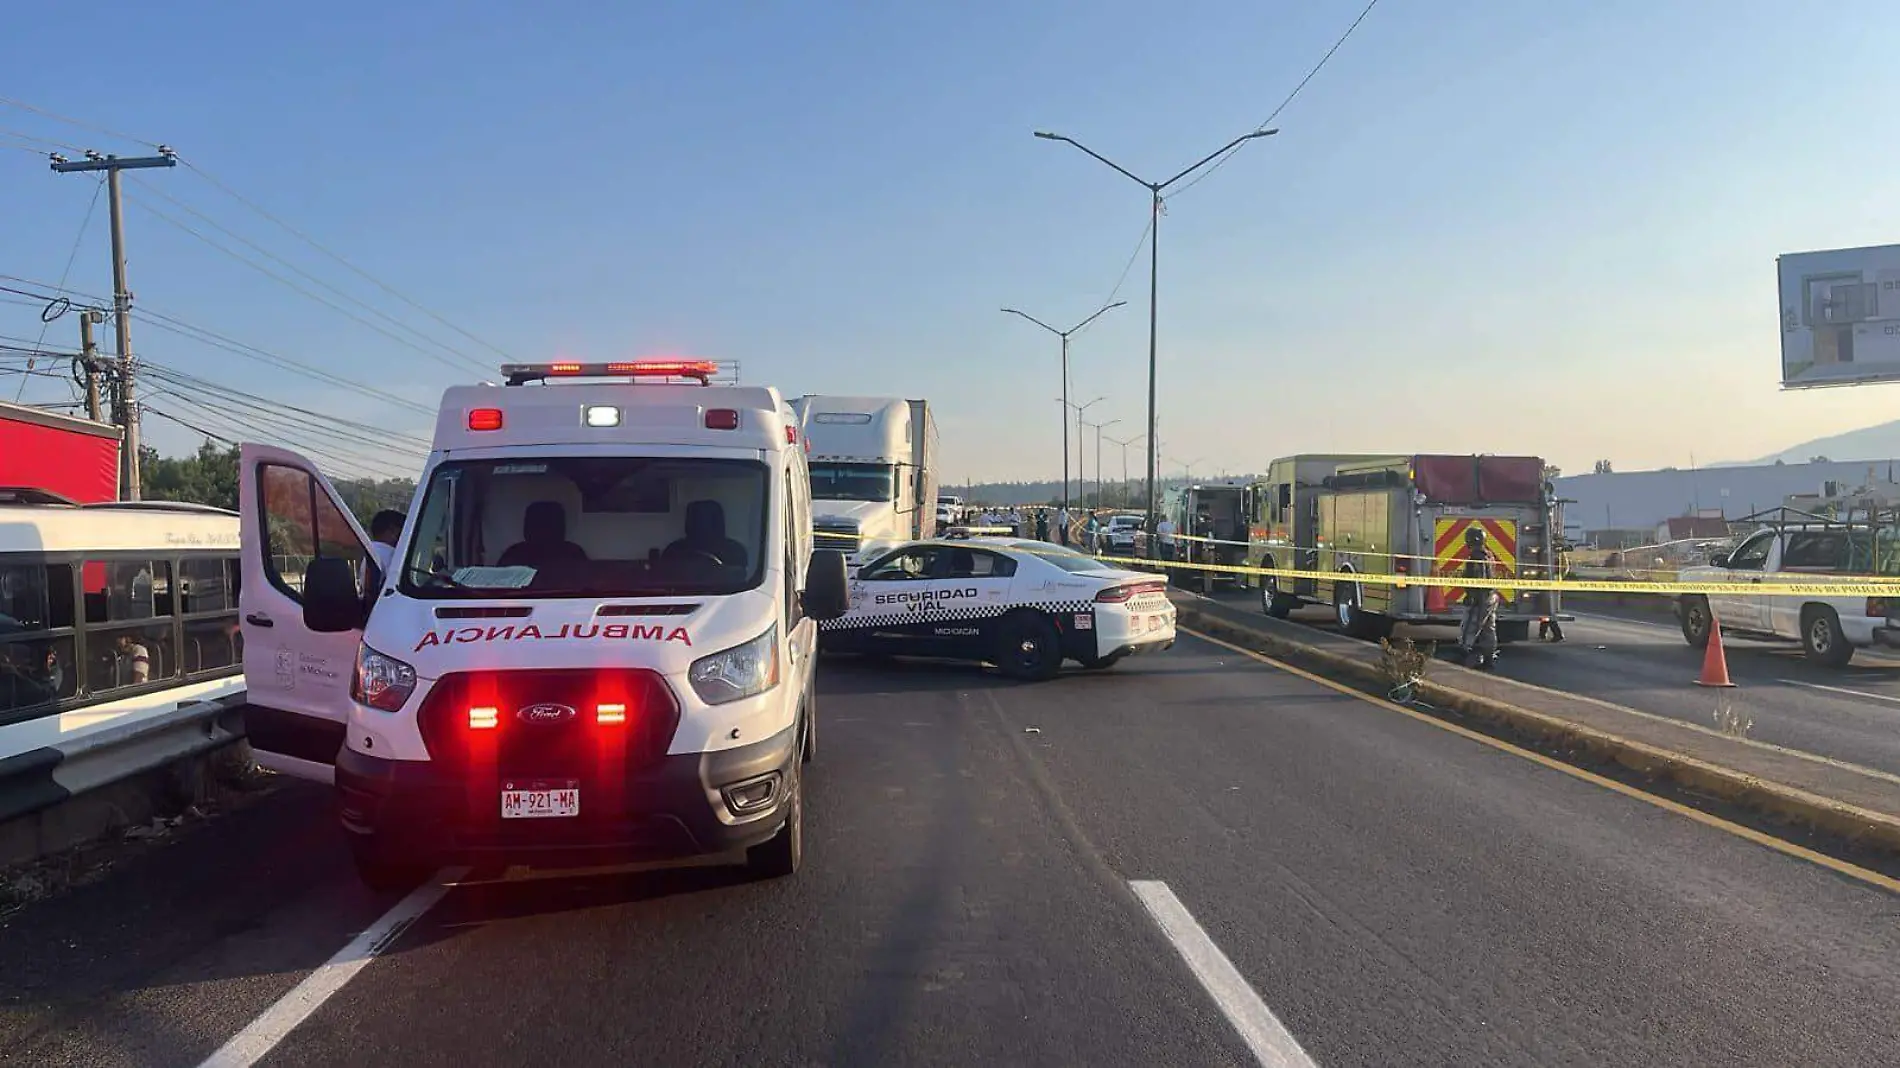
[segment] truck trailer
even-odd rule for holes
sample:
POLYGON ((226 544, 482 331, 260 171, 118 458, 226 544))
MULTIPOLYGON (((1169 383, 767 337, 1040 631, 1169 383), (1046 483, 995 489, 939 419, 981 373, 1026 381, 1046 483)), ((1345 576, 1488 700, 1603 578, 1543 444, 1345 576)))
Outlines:
MULTIPOLYGON (((1368 581, 1304 578, 1288 581, 1262 576, 1262 605, 1267 614, 1282 617, 1302 604, 1332 605, 1342 629, 1355 636, 1374 639, 1388 635, 1396 623, 1456 626, 1464 619, 1463 591, 1454 587, 1412 585, 1402 581, 1409 575, 1460 576, 1467 561, 1466 534, 1473 528, 1483 531, 1496 575, 1543 580, 1557 574, 1561 508, 1544 475, 1544 461, 1534 456, 1408 455, 1404 456, 1301 456, 1276 460, 1258 498, 1266 501, 1250 541, 1260 566, 1363 575, 1368 581)), ((1564 618, 1557 592, 1500 590, 1499 641, 1526 640, 1532 623, 1564 618)))
POLYGON ((809 450, 814 530, 820 547, 842 549, 855 563, 866 552, 904 541, 932 537, 936 530, 937 471, 937 431, 928 401, 894 398, 806 395, 791 402, 809 450))

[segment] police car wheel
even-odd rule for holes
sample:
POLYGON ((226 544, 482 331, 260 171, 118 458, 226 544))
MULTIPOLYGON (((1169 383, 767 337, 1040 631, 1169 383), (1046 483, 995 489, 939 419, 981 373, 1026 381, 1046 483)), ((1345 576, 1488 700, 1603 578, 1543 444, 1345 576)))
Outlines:
POLYGON ((431 874, 432 868, 392 856, 377 838, 367 835, 352 835, 350 841, 353 862, 360 881, 370 889, 380 892, 390 892, 411 889, 431 874))
POLYGON ((746 867, 752 875, 761 879, 783 878, 795 874, 802 863, 803 841, 802 818, 802 773, 794 769, 790 774, 787 798, 786 820, 778 832, 770 839, 747 850, 746 867))
POLYGON ((999 633, 996 662, 999 669, 1005 676, 1027 681, 1045 681, 1058 675, 1061 662, 1060 637, 1054 624, 1045 616, 1038 613, 1020 612, 1005 618, 999 633))

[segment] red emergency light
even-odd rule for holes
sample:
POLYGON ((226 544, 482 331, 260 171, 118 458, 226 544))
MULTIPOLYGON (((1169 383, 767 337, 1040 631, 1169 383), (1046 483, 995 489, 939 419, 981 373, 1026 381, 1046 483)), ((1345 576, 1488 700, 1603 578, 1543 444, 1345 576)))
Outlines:
POLYGON ((504 416, 501 409, 493 408, 478 408, 469 410, 467 418, 467 426, 470 431, 493 431, 502 429, 504 422, 504 416))
POLYGON ((708 378, 718 373, 719 367, 715 361, 645 360, 607 363, 608 374, 623 374, 638 377, 683 377, 708 378))
POLYGON ((789 425, 785 427, 787 444, 796 445, 798 441, 798 432, 796 426, 789 425))
POLYGON ((740 420, 739 412, 735 409, 722 409, 706 409, 704 417, 704 425, 707 429, 730 430, 735 430, 739 428, 740 420))

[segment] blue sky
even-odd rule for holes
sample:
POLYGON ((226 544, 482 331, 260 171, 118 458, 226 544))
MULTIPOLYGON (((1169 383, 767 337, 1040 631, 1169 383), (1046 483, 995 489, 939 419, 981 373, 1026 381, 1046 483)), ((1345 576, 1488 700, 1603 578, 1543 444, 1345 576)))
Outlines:
MULTIPOLYGON (((1060 130, 1141 173, 1168 174, 1264 119, 1358 12, 1363 3, 1104 3, 601 5, 51 5, 12 12, 0 48, 0 94, 171 146, 207 173, 459 326, 523 359, 683 353, 741 361, 745 379, 799 392, 925 395, 939 406, 950 480, 1051 476, 1058 468, 1056 342, 998 307, 1074 322, 1110 296, 1146 222, 1145 191, 1033 129, 1060 130)), ((1261 140, 1170 206, 1161 231, 1160 422, 1165 454, 1200 471, 1257 469, 1289 451, 1534 451, 1574 471, 1605 455, 1621 469, 1739 458, 1894 416, 1900 387, 1780 393, 1773 260, 1781 252, 1899 240, 1896 154, 1881 106, 1900 86, 1887 46, 1900 37, 1900 8, 1834 3, 1824 19, 1769 2, 1384 2, 1261 140)), ((486 364, 499 358, 388 297, 182 167, 128 182, 132 286, 141 305, 430 406, 444 385, 469 378, 295 293, 150 214, 148 204, 255 259, 260 257, 161 199, 158 191, 486 364)), ((94 183, 48 172, 18 135, 133 154, 141 147, 0 104, 0 273, 56 282, 75 247, 94 183)), ((1074 342, 1074 389, 1119 437, 1139 433, 1146 413, 1146 254, 1119 290, 1130 301, 1074 342)), ((390 428, 425 434, 428 418, 138 324, 135 348, 145 358, 261 395, 390 428)), ((103 206, 79 240, 69 285, 96 293, 110 288, 103 206)), ((0 335, 38 337, 37 310, 0 302, 0 335)), ((152 419, 151 436, 169 450, 191 447, 193 435, 152 419)), ((37 379, 27 400, 65 400, 64 385, 37 379)), ((65 317, 46 339, 69 346, 78 329, 65 317)))

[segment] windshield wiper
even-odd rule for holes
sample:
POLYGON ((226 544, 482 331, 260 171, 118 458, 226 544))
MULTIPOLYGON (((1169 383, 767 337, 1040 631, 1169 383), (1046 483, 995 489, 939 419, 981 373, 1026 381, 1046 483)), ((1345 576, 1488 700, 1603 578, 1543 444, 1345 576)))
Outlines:
POLYGON ((452 574, 445 570, 426 570, 421 567, 411 565, 406 568, 406 572, 410 577, 421 576, 426 579, 437 580, 452 588, 461 590, 472 591, 476 589, 460 582, 454 578, 452 574))

